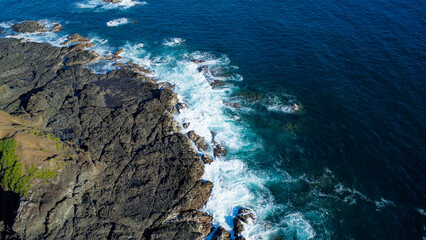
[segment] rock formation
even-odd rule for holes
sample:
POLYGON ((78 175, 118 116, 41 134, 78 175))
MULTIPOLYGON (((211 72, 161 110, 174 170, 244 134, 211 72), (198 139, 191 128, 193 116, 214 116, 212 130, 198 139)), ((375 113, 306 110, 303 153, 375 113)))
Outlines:
POLYGON ((251 209, 245 208, 240 208, 236 216, 233 221, 234 225, 234 234, 237 238, 235 239, 244 240, 245 238, 241 236, 241 234, 244 230, 244 226, 243 223, 247 224, 248 222, 249 224, 249 220, 253 221, 255 220, 255 216, 251 209))
POLYGON ((222 227, 219 227, 213 235, 212 240, 231 240, 231 234, 222 227))
MULTIPOLYGON (((169 89, 162 89, 151 79, 128 70, 113 70, 106 74, 96 74, 82 66, 99 58, 95 54, 87 51, 30 42, 22 42, 18 39, 0 39, 0 109, 42 131, 52 134, 67 145, 74 157, 65 160, 65 167, 48 184, 34 184, 26 197, 21 195, 15 212, 8 204, 2 192, 0 200, 0 235, 7 239, 201 239, 210 233, 212 217, 198 210, 204 205, 210 195, 212 183, 200 180, 204 170, 203 163, 187 137, 179 132, 180 126, 168 112, 177 105, 177 96, 169 89), (10 221, 5 221, 5 216, 9 216, 10 221)), ((67 42, 89 42, 84 38, 71 35, 67 42)), ((14 26, 24 31, 24 26, 14 26)))
POLYGON ((12 29, 17 32, 22 33, 28 33, 41 32, 45 32, 47 31, 46 26, 42 24, 37 21, 26 21, 12 25, 12 29))

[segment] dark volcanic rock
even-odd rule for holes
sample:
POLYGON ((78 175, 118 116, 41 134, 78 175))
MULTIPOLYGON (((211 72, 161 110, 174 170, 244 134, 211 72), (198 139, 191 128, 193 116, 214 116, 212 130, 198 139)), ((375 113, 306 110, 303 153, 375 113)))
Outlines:
POLYGON ((247 208, 240 208, 236 216, 233 221, 234 225, 234 234, 237 238, 242 240, 245 239, 245 238, 241 236, 241 234, 244 230, 243 222, 244 223, 249 223, 249 219, 251 219, 253 221, 255 220, 255 216, 252 210, 247 208))
POLYGON ((222 227, 219 227, 213 235, 212 240, 231 240, 230 236, 232 235, 222 227))
POLYGON ((208 149, 208 145, 205 142, 204 138, 198 135, 192 130, 193 131, 189 131, 187 134, 190 140, 192 140, 200 151, 202 150, 206 150, 208 149))
MULTIPOLYGON (((79 51, 77 52, 70 52, 69 54, 65 55, 65 65, 68 67, 74 66, 83 65, 89 64, 95 61, 100 59, 100 57, 97 53, 93 52, 85 51, 79 51)), ((71 48, 71 50, 77 50, 79 49, 71 48)))
POLYGON ((214 148, 213 149, 213 153, 215 157, 225 156, 227 152, 228 151, 219 144, 215 144, 214 148))
POLYGON ((92 60, 91 53, 84 51, 70 51, 68 47, 60 48, 38 43, 22 43, 16 39, 0 39, 0 109, 33 123, 41 129, 52 133, 74 148, 77 157, 67 162, 62 172, 50 184, 41 184, 22 199, 10 230, 2 232, 10 238, 15 234, 23 239, 201 239, 211 232, 211 216, 196 210, 202 207, 210 195, 212 183, 200 180, 204 170, 204 165, 187 137, 179 132, 180 127, 167 111, 177 103, 176 95, 169 89, 160 90, 158 85, 148 78, 140 78, 138 74, 127 70, 113 70, 106 74, 95 74, 89 69, 78 67, 81 63, 92 60))
POLYGON ((40 22, 34 21, 24 21, 24 22, 12 25, 12 29, 17 32, 24 33, 44 32, 48 31, 47 30, 45 26, 45 25, 38 23, 40 22))

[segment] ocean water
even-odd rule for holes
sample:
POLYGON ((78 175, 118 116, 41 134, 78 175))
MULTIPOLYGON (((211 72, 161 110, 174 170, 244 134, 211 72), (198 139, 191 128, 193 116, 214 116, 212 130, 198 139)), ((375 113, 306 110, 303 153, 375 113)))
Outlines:
MULTIPOLYGON (((76 33, 90 37, 95 44, 93 50, 105 55, 124 47, 122 63, 131 60, 152 70, 158 81, 174 83, 179 99, 188 106, 175 116, 177 121, 191 123, 183 132, 194 130, 209 141, 220 143, 228 149, 228 154, 207 165, 203 178, 214 183, 212 195, 203 210, 214 216, 214 224, 232 231, 232 220, 239 207, 249 207, 256 213, 256 220, 246 225, 243 236, 249 239, 426 239, 425 162, 426 45, 426 4, 419 0, 355 1, 293 1, 241 0, 193 1, 189 0, 125 1, 117 5, 104 3, 100 0, 60 0, 54 1, 0 0, 2 37, 23 37, 59 45, 69 34, 76 33), (60 21, 65 30, 60 33, 13 35, 10 25, 27 19, 44 21, 48 26, 60 21), (223 86, 212 88, 213 81, 225 81, 223 86), (291 109, 293 102, 300 106, 299 112, 291 109), (192 63, 190 59, 203 59, 205 63, 192 63), (208 70, 199 72, 198 67, 208 65, 208 70)), ((97 72, 106 72, 113 68, 112 63, 100 62, 90 67, 97 72)), ((211 146, 205 153, 212 154, 211 146)))

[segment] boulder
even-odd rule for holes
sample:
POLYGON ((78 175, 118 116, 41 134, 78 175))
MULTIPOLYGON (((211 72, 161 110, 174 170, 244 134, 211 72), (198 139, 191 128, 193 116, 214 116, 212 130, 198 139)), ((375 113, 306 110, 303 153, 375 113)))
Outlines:
POLYGON ((115 56, 117 56, 124 52, 124 49, 122 48, 112 54, 115 56))
POLYGON ((236 102, 231 102, 228 101, 224 102, 225 105, 233 108, 237 108, 238 109, 242 107, 240 103, 236 102))
POLYGON ((227 150, 224 148, 219 144, 215 144, 214 148, 213 149, 213 153, 215 157, 225 156, 227 154, 227 150))
POLYGON ((57 23, 55 23, 51 29, 48 31, 53 32, 61 32, 62 30, 63 29, 61 24, 57 23))
POLYGON ((208 148, 208 146, 205 142, 204 138, 196 134, 195 131, 191 130, 193 131, 189 131, 187 134, 189 138, 189 139, 193 141, 197 147, 199 151, 204 150, 205 152, 208 148))
POLYGON ((244 239, 241 235, 241 234, 244 230, 244 226, 243 223, 245 223, 245 224, 249 223, 249 219, 251 219, 253 221, 255 220, 255 216, 252 210, 247 208, 240 208, 236 216, 233 221, 234 225, 234 235, 237 237, 242 237, 239 239, 244 239))
POLYGON ((12 25, 12 29, 17 32, 22 33, 30 33, 41 32, 45 32, 47 31, 46 26, 42 24, 37 21, 24 21, 24 22, 12 25))
POLYGON ((213 158, 212 160, 209 155, 205 154, 203 154, 202 157, 203 162, 206 164, 210 164, 213 162, 213 158))
POLYGON ((196 69, 200 72, 204 72, 208 71, 208 66, 206 65, 204 65, 199 67, 196 69))
POLYGON ((185 122, 184 124, 183 122, 183 126, 185 129, 189 127, 190 123, 189 122, 185 122))
POLYGON ((219 226, 219 227, 215 232, 213 235, 212 240, 231 240, 231 235, 228 231, 223 228, 224 227, 219 226))
POLYGON ((70 35, 67 40, 63 43, 60 44, 63 45, 67 45, 78 42, 82 43, 87 42, 89 42, 89 38, 85 37, 75 33, 75 34, 70 35))

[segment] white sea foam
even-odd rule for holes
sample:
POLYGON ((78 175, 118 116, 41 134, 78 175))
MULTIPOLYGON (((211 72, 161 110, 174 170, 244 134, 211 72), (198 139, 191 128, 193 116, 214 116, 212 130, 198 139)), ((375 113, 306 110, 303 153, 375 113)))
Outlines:
POLYGON ((175 38, 164 39, 163 41, 163 45, 167 46, 172 47, 182 44, 182 43, 186 41, 185 40, 181 38, 173 37, 175 38))
POLYGON ((104 2, 103 0, 88 0, 80 3, 77 3, 77 7, 85 9, 91 9, 95 8, 106 9, 125 9, 139 5, 142 5, 149 4, 145 1, 123 0, 116 4, 104 2))
POLYGON ((127 24, 130 23, 129 19, 127 18, 117 18, 119 19, 115 19, 107 22, 107 26, 111 27, 115 27, 121 25, 127 24))
MULTIPOLYGON (((211 145, 205 153, 212 155, 212 142, 214 133, 214 141, 223 145, 228 151, 228 157, 217 157, 211 165, 206 165, 203 179, 211 181, 214 185, 211 196, 203 210, 213 215, 215 226, 222 226, 228 230, 232 230, 233 226, 232 221, 239 207, 248 207, 254 210, 258 220, 246 225, 243 235, 247 239, 260 239, 283 231, 290 236, 296 235, 299 239, 311 239, 316 234, 307 220, 305 220, 302 213, 296 212, 282 217, 279 223, 272 223, 265 220, 269 215, 281 212, 285 215, 284 206, 274 203, 272 195, 265 186, 266 182, 272 180, 269 174, 251 170, 242 159, 238 158, 234 153, 241 152, 243 156, 259 150, 264 145, 257 136, 249 136, 243 125, 235 122, 232 117, 225 113, 225 106, 224 101, 228 100, 233 90, 229 84, 219 89, 212 88, 209 83, 214 80, 229 81, 240 81, 243 77, 236 74, 222 75, 218 76, 211 73, 215 70, 224 69, 237 69, 230 66, 230 59, 224 55, 217 57, 211 54, 202 52, 184 53, 172 47, 162 55, 152 56, 142 48, 137 45, 126 44, 122 61, 132 60, 134 62, 147 67, 154 71, 153 76, 163 82, 169 82, 175 85, 174 89, 178 96, 179 100, 188 106, 174 117, 180 123, 190 123, 188 128, 181 131, 185 133, 192 130, 207 140, 211 145), (208 70, 199 72, 199 65, 208 66, 208 70), (205 61, 199 64, 189 61, 193 59, 200 59, 205 61), (251 141, 247 139, 255 139, 258 141, 251 141)), ((174 46, 181 43, 182 39, 169 39, 162 43, 167 46, 174 46)))
POLYGON ((14 23, 14 21, 8 21, 4 22, 0 22, 0 27, 3 28, 11 28, 11 27, 14 23))
POLYGON ((278 96, 274 95, 268 95, 266 99, 262 100, 264 101, 262 102, 269 111, 281 112, 286 113, 291 113, 295 112, 292 108, 292 103, 293 105, 294 101, 289 95, 278 96))

